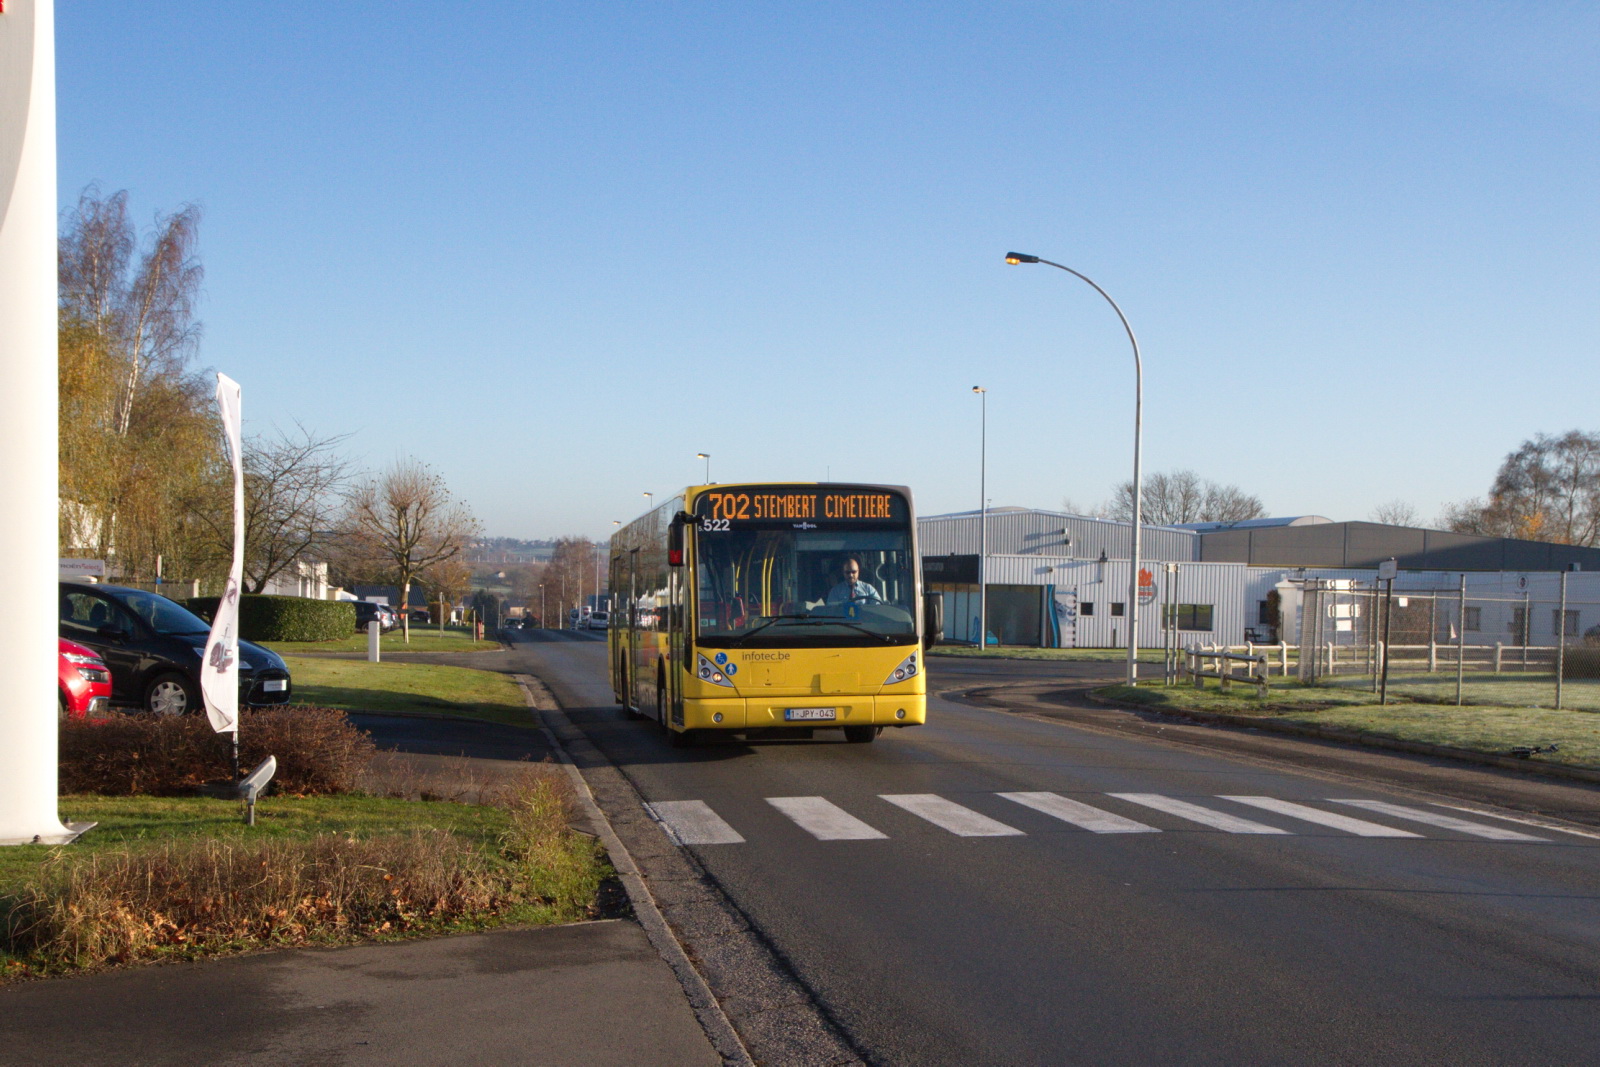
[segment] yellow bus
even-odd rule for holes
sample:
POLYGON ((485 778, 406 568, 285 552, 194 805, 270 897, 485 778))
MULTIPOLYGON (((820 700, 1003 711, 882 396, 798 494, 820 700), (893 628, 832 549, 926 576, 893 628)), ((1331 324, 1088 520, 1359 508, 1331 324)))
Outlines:
POLYGON ((818 728, 842 728, 848 742, 871 742, 885 728, 922 724, 926 717, 925 649, 940 638, 942 600, 923 597, 911 493, 904 487, 854 484, 774 483, 693 486, 616 532, 610 543, 611 614, 608 641, 611 681, 618 701, 631 715, 657 719, 678 747, 717 731, 754 737, 809 736, 818 728))

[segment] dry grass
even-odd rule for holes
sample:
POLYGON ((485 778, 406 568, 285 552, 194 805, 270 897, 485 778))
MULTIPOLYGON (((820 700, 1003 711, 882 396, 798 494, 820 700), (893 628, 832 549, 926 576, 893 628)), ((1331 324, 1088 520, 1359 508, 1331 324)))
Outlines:
POLYGON ((489 844, 452 831, 423 828, 365 836, 327 831, 301 837, 170 838, 94 852, 56 849, 33 876, 0 899, 0 934, 9 976, 44 974, 116 964, 222 953, 261 947, 336 943, 515 922, 572 922, 592 915, 601 881, 610 873, 595 842, 569 828, 571 788, 560 776, 529 771, 499 794, 506 830, 489 844))

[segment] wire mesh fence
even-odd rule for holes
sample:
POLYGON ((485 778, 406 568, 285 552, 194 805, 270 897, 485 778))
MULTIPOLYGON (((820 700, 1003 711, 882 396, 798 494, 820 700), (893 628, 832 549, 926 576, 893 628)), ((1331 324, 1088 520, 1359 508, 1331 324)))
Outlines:
POLYGON ((1307 582, 1302 603, 1298 675, 1301 681, 1369 689, 1379 701, 1395 696, 1442 704, 1565 709, 1600 712, 1600 601, 1569 598, 1564 580, 1557 596, 1473 596, 1464 579, 1454 588, 1385 588, 1385 583, 1330 580, 1307 582))

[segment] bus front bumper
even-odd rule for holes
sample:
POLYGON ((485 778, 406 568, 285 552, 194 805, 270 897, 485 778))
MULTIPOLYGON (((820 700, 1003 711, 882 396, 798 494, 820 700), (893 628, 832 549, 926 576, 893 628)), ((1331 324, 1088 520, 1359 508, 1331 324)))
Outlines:
POLYGON ((869 696, 857 695, 816 696, 772 699, 720 698, 685 699, 684 704, 684 729, 738 730, 786 727, 902 726, 923 724, 926 720, 926 696, 919 694, 869 696), (791 718, 790 709, 808 709, 831 708, 835 714, 832 719, 791 718))

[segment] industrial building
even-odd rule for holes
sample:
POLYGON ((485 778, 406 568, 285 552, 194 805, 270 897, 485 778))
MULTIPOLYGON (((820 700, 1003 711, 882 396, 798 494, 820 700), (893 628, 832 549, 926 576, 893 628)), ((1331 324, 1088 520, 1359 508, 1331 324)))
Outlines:
MULTIPOLYGON (((1496 606, 1466 612, 1461 624, 1473 643, 1515 636, 1551 640, 1558 620, 1544 618, 1563 571, 1569 573, 1568 635, 1600 624, 1600 549, 1303 516, 1223 524, 1143 527, 1139 586, 1139 643, 1147 648, 1165 644, 1165 623, 1172 622, 1180 645, 1297 640, 1296 588, 1311 578, 1372 584, 1378 564, 1393 557, 1402 571, 1395 587, 1438 599, 1466 584, 1474 598, 1496 606)), ((988 643, 1040 647, 1119 647, 1127 642, 1130 524, 1036 509, 996 508, 987 513, 986 557, 988 643)), ((979 511, 924 517, 918 523, 926 589, 945 597, 946 640, 978 644, 979 511)))

